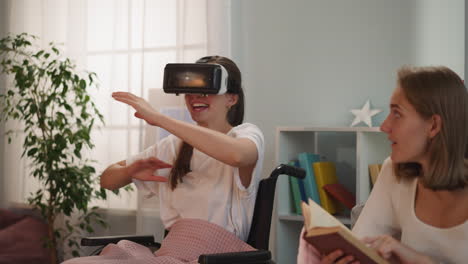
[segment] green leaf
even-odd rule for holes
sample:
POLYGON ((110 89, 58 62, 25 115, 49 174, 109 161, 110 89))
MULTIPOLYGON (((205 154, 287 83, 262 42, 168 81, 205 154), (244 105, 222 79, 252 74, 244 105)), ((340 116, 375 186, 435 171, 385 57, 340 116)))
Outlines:
POLYGON ((32 115, 36 114, 37 110, 37 106, 35 104, 31 104, 30 109, 29 110, 31 115, 32 115))
POLYGON ((72 114, 73 114, 73 110, 72 107, 68 104, 64 104, 65 109, 71 113, 72 114))
POLYGON ((38 149, 37 148, 33 148, 31 149, 27 152, 27 156, 31 157, 32 156, 36 153, 37 153, 38 149))
POLYGON ((84 90, 86 87, 86 81, 82 79, 81 79, 79 84, 80 88, 84 90))
POLYGON ((40 51, 33 55, 33 56, 37 58, 41 56, 44 52, 44 50, 40 50, 40 51))
POLYGON ((79 149, 75 149, 74 152, 75 156, 80 159, 81 159, 81 154, 79 149))
POLYGON ((63 89, 61 93, 62 96, 65 96, 67 93, 68 89, 68 85, 64 85, 63 89))

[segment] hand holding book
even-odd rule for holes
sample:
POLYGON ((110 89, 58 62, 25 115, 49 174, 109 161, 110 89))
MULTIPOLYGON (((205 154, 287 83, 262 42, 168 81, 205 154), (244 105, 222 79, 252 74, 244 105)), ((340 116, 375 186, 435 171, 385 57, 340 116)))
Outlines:
POLYGON ((366 237, 361 240, 368 245, 376 250, 383 258, 392 260, 391 263, 395 262, 398 263, 414 263, 433 264, 438 263, 429 257, 418 252, 402 244, 402 243, 391 236, 387 235, 381 235, 383 236, 371 237, 366 237))
POLYGON ((302 209, 304 220, 305 231, 303 236, 304 240, 313 245, 322 256, 327 256, 321 261, 324 262, 330 260, 330 264, 338 258, 345 257, 341 259, 343 263, 351 263, 357 261, 362 264, 388 264, 389 262, 380 256, 374 249, 370 248, 363 242, 354 236, 348 228, 318 205, 314 201, 309 199, 308 204, 302 202, 302 209))

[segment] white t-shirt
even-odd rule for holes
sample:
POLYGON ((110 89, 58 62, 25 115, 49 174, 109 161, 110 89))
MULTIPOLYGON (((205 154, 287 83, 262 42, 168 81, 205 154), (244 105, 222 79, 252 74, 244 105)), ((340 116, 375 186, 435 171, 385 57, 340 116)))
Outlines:
MULTIPOLYGON (((249 187, 245 189, 240 180, 239 169, 221 162, 195 149, 194 148, 190 166, 192 171, 183 177, 183 182, 178 184, 174 190, 170 189, 169 183, 147 182, 134 179, 133 181, 139 190, 148 196, 159 195, 161 219, 165 227, 169 229, 174 222, 180 218, 193 218, 206 220, 223 227, 246 242, 251 225, 258 185, 260 180, 264 154, 264 136, 258 127, 252 124, 245 123, 231 129, 227 135, 237 138, 248 138, 257 145, 258 159, 254 169, 249 187)), ((127 165, 137 160, 152 157, 156 157, 170 164, 174 163, 182 141, 174 135, 170 135, 151 147, 127 160, 127 165)), ((170 169, 162 169, 155 171, 154 175, 169 177, 170 169)))
POLYGON ((443 263, 468 263, 468 220, 462 224, 449 228, 438 228, 427 224, 418 219, 415 213, 415 196, 417 184, 417 179, 402 179, 398 181, 393 171, 391 158, 387 158, 383 165, 382 170, 365 206, 358 219, 353 229, 353 233, 360 237, 388 234, 401 239, 402 243, 443 263))

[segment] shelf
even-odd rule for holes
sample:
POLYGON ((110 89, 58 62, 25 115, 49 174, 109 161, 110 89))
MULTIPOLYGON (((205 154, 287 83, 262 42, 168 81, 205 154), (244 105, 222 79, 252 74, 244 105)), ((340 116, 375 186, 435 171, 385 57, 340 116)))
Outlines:
MULTIPOLYGON (((304 220, 303 216, 302 215, 292 214, 287 215, 281 214, 283 215, 278 215, 278 219, 282 221, 294 221, 303 222, 304 220)), ((349 226, 351 223, 350 217, 338 215, 340 216, 335 216, 335 218, 345 225, 349 226)))
MULTIPOLYGON (((358 204, 366 201, 370 191, 370 181, 368 171, 368 164, 382 163, 387 158, 391 151, 386 134, 381 132, 379 127, 293 127, 284 126, 276 128, 276 136, 275 157, 277 164, 286 163, 297 158, 299 153, 306 152, 319 154, 325 160, 335 163, 338 181, 347 189, 356 196, 356 200, 358 204)), ((303 217, 294 213, 294 206, 288 177, 278 177, 275 206, 275 214, 273 218, 275 233, 275 245, 273 249, 274 260, 278 263, 289 263, 297 257, 297 251, 300 232, 303 226, 303 217)), ((350 226, 350 219, 349 210, 344 215, 334 216, 345 225, 350 226)))
POLYGON ((278 215, 278 219, 281 220, 292 221, 296 221, 303 222, 304 220, 303 216, 301 215, 293 214, 289 214, 291 215, 278 215))

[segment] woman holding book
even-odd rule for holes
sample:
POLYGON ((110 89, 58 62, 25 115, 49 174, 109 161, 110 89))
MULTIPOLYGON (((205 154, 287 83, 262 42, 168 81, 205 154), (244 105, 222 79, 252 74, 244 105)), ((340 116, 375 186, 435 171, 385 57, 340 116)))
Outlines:
MULTIPOLYGON (((170 231, 162 244, 162 248, 155 253, 156 257, 147 254, 136 258, 129 258, 129 263, 161 263, 154 259, 173 257, 179 260, 189 261, 196 260, 200 254, 226 250, 246 250, 252 248, 243 242, 247 239, 251 223, 258 185, 260 180, 264 151, 264 141, 262 132, 253 124, 243 123, 244 111, 244 96, 241 84, 241 73, 233 61, 225 57, 212 56, 199 59, 196 63, 210 63, 219 64, 227 70, 229 82, 226 93, 217 95, 185 94, 186 105, 196 125, 176 120, 162 114, 154 109, 143 99, 127 92, 118 92, 111 94, 114 99, 129 105, 136 110, 135 116, 142 119, 151 125, 163 128, 172 134, 148 149, 128 159, 111 165, 101 174, 101 186, 107 189, 114 190, 134 182, 139 190, 149 196, 158 195, 160 203, 160 215, 165 228, 170 231), (191 232, 188 238, 186 232, 191 232)), ((131 242, 127 241, 105 248, 102 256, 85 258, 101 263, 105 259, 116 259, 123 255, 135 255, 135 248, 144 251, 141 247, 131 242)), ((81 261, 75 263, 88 263, 88 261, 81 261)))
MULTIPOLYGON (((352 231, 358 237, 385 258, 400 263, 466 263, 468 258, 468 95, 466 87, 457 74, 445 67, 428 67, 414 68, 404 67, 398 71, 398 84, 391 98, 390 113, 381 126, 381 130, 388 134, 392 149, 391 157, 386 160, 376 183, 352 231)), ((299 264, 307 260, 323 263, 356 263, 354 256, 344 254, 340 249, 322 257, 301 239, 298 260, 299 264)))

